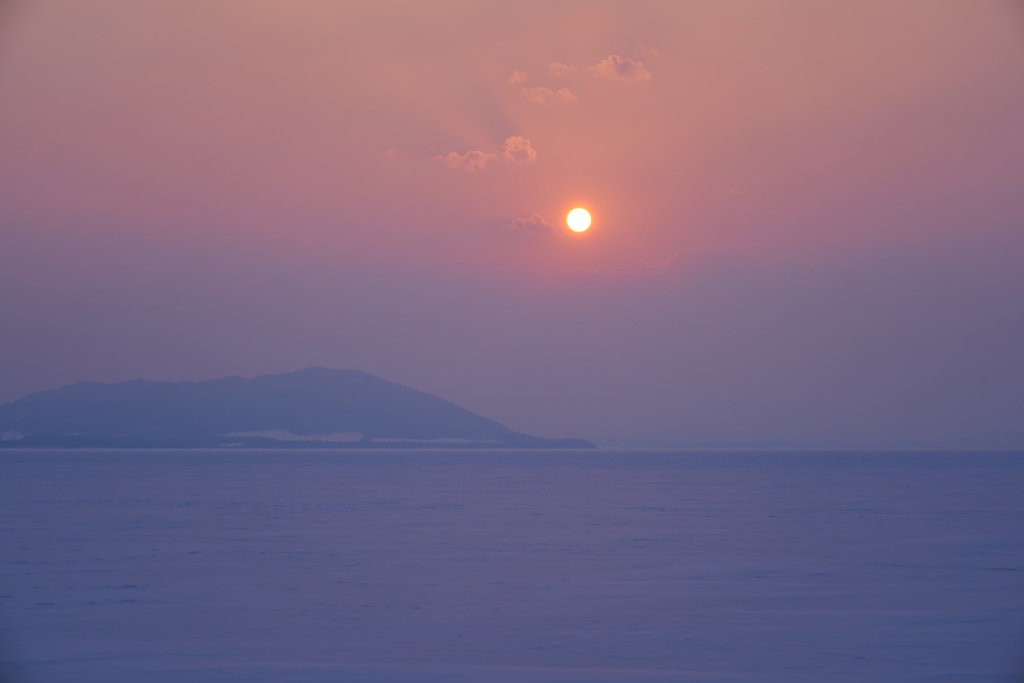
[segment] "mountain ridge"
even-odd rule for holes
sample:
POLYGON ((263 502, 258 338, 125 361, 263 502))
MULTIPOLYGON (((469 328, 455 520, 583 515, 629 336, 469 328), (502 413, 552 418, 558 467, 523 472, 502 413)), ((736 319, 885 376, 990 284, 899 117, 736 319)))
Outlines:
POLYGON ((295 447, 418 447, 443 445, 447 447, 595 448, 591 442, 580 439, 549 439, 523 434, 431 394, 421 392, 362 371, 313 367, 288 373, 261 375, 251 379, 233 376, 201 381, 166 382, 142 379, 114 383, 80 382, 31 394, 0 407, 0 446, 13 447, 295 447), (358 439, 337 440, 338 434, 359 434, 358 439), (318 434, 332 440, 317 439, 318 434))

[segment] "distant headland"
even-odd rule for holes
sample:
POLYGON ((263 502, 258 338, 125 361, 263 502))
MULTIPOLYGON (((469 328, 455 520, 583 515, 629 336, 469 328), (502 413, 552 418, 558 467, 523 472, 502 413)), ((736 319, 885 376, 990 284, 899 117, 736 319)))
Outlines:
POLYGON ((357 370, 336 370, 316 367, 298 371, 252 378, 228 377, 200 382, 160 382, 142 379, 111 384, 83 382, 29 395, 0 407, 0 448, 524 448, 595 448, 594 443, 581 439, 548 439, 519 433, 440 398, 357 370))

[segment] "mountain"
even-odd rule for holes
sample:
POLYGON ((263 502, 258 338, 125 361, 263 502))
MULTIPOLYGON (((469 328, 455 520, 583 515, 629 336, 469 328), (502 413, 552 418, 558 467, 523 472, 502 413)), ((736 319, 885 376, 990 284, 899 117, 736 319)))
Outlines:
POLYGON ((56 389, 34 393, 0 407, 0 447, 291 447, 422 447, 595 448, 591 442, 580 439, 547 439, 519 433, 442 399, 360 371, 310 368, 299 371, 253 378, 229 377, 201 382, 164 382, 136 380, 112 384, 81 382, 56 389))

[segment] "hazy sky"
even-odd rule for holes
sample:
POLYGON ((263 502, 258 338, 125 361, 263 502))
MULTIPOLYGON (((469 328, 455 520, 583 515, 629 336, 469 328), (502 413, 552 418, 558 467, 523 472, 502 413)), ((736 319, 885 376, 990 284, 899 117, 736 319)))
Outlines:
POLYGON ((541 435, 737 444, 1024 446, 1024 4, 1008 0, 559 2, 63 1, 32 0, 0 7, 0 401, 80 380, 193 379, 287 371, 312 365, 362 369, 453 401, 520 430, 541 435), (563 219, 574 205, 589 208, 595 223, 586 233, 570 233, 563 219))

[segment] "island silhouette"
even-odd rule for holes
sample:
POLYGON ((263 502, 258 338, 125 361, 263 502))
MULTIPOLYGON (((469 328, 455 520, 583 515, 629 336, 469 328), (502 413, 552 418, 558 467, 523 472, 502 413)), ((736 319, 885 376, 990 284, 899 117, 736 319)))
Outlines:
POLYGON ((140 379, 112 384, 83 382, 31 394, 0 407, 0 448, 209 448, 213 447, 280 448, 595 448, 595 444, 579 438, 551 439, 522 434, 440 398, 360 371, 313 367, 298 371, 247 378, 233 376, 199 382, 165 382, 140 379))

